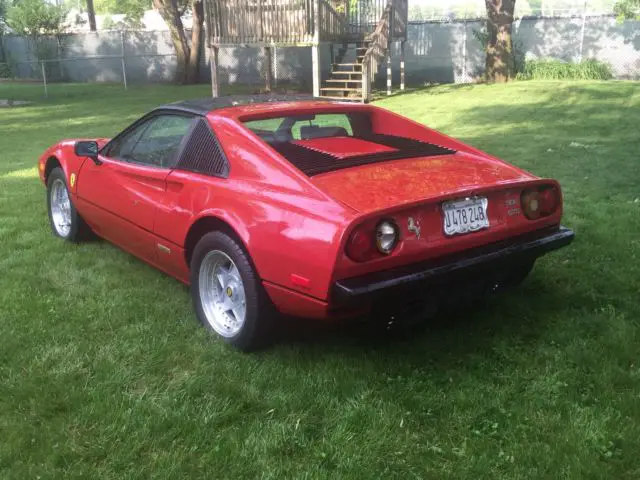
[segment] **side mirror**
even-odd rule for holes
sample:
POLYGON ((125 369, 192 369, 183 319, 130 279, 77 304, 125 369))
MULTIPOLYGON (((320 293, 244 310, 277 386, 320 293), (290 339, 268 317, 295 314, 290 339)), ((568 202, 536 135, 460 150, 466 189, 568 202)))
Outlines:
POLYGON ((93 141, 79 141, 75 143, 74 150, 76 156, 87 157, 92 159, 96 165, 100 165, 102 162, 99 161, 98 156, 99 148, 97 142, 93 141))

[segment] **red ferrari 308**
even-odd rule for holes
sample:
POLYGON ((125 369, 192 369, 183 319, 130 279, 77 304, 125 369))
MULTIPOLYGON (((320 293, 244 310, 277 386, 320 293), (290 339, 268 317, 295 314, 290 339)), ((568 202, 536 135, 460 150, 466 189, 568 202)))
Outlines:
POLYGON ((562 197, 558 182, 536 176, 406 118, 374 106, 298 97, 256 96, 185 101, 162 106, 144 116, 113 138, 64 140, 48 149, 39 160, 39 174, 47 189, 48 213, 54 234, 75 243, 91 231, 190 286, 196 315, 201 322, 237 348, 250 349, 260 344, 270 323, 279 314, 318 319, 354 316, 373 311, 399 315, 420 312, 464 292, 490 292, 522 282, 540 255, 571 243, 574 233, 561 225, 562 197))

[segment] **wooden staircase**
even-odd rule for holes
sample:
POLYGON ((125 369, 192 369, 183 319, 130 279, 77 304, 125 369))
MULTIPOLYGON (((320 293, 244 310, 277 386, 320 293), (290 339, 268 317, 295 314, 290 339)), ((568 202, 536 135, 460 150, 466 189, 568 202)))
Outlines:
POLYGON ((362 90, 363 72, 363 67, 362 63, 370 43, 364 40, 363 42, 347 43, 342 44, 335 57, 335 61, 332 65, 330 78, 325 81, 325 85, 320 88, 320 96, 326 98, 347 101, 363 102, 362 90))
POLYGON ((350 43, 343 43, 336 56, 332 68, 330 77, 320 89, 320 97, 347 101, 368 102, 371 98, 371 87, 380 66, 388 57, 391 37, 390 24, 393 3, 389 1, 373 33, 365 36, 364 40, 350 43))

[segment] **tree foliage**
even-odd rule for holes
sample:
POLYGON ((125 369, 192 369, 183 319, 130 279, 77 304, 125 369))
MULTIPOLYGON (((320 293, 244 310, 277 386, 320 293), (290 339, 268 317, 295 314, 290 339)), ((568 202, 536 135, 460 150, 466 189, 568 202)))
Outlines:
POLYGON ((619 20, 632 19, 636 19, 640 20, 640 0, 619 0, 614 6, 614 11, 618 17, 619 20))
POLYGON ((6 25, 6 16, 10 6, 9 0, 0 0, 0 36, 4 33, 6 25))
POLYGON ((412 4, 409 8, 408 15, 408 20, 411 21, 421 21, 425 19, 425 16, 421 6, 418 4, 412 4))
POLYGON ((21 0, 7 10, 6 22, 9 27, 16 32, 31 36, 46 35, 56 35, 64 32, 67 12, 66 7, 49 3, 44 0, 21 0))
POLYGON ((131 24, 131 26, 139 25, 145 11, 152 8, 151 0, 94 0, 96 12, 102 14, 121 14, 125 15, 125 23, 131 24))

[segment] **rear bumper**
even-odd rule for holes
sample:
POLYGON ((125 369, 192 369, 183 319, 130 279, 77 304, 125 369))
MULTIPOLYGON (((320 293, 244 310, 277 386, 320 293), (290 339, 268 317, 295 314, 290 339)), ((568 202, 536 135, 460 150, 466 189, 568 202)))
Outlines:
POLYGON ((337 281, 332 288, 330 304, 334 307, 350 306, 370 302, 373 298, 377 299, 384 294, 391 294, 408 290, 422 291, 429 286, 458 281, 466 281, 473 278, 481 278, 498 271, 507 269, 511 266, 531 261, 551 251, 558 249, 571 243, 575 235, 573 231, 562 226, 530 233, 496 243, 416 264, 337 281))

